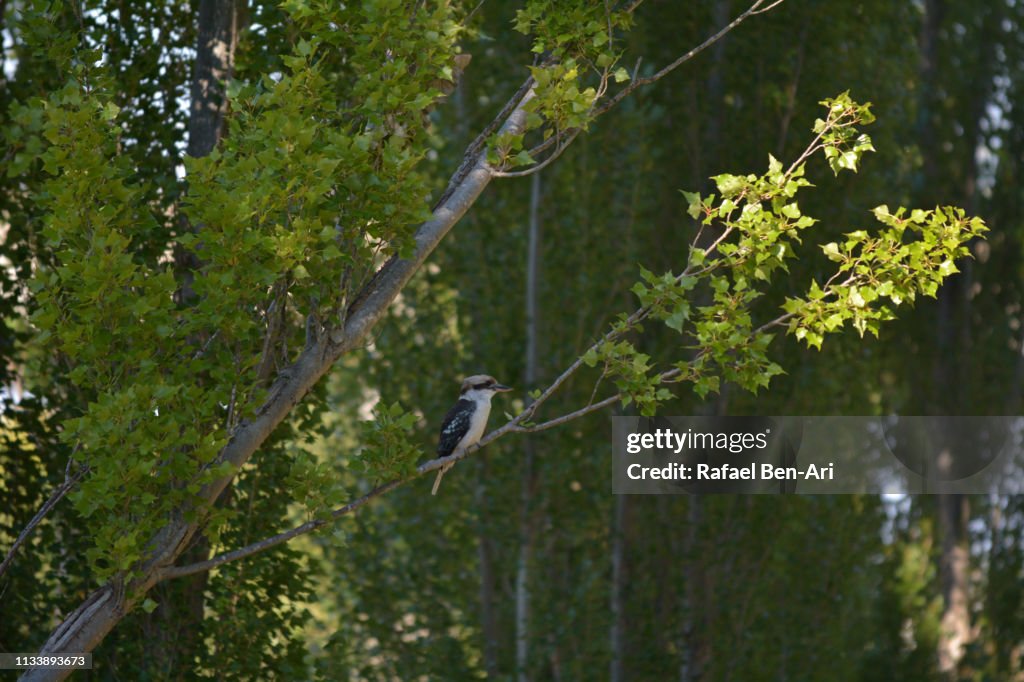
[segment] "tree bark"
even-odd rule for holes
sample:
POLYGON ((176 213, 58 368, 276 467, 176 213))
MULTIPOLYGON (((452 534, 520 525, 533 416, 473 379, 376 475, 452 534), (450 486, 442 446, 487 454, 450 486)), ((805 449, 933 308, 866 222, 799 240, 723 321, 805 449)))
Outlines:
MULTIPOLYGON (((963 495, 941 495, 938 501, 942 546, 940 568, 944 604, 939 639, 939 671, 951 680, 957 679, 959 664, 972 637, 969 588, 970 558, 968 530, 970 518, 970 498, 963 495)), ((981 131, 986 108, 992 95, 995 58, 995 40, 981 40, 977 64, 978 70, 973 80, 977 90, 973 97, 964 135, 969 144, 965 150, 964 204, 969 213, 976 213, 978 208, 977 184, 979 172, 976 149, 983 141, 981 131)), ((973 261, 962 258, 961 273, 944 286, 943 310, 944 334, 943 345, 957 348, 955 357, 972 358, 971 317, 971 293, 974 278, 973 261), (959 323, 951 323, 954 316, 959 323)), ((957 414, 964 413, 963 407, 972 403, 968 390, 972 383, 963 375, 946 368, 943 373, 942 395, 958 397, 950 408, 957 414)), ((998 28, 1002 14, 994 6, 987 9, 982 22, 982 35, 993 35, 998 28)))
MULTIPOLYGON (((196 55, 191 82, 188 133, 187 155, 194 158, 206 157, 215 149, 222 137, 227 106, 225 87, 234 70, 234 57, 238 40, 239 11, 234 0, 200 0, 197 11, 196 55)), ((192 303, 195 299, 193 288, 194 271, 200 267, 200 262, 195 253, 179 246, 175 248, 175 262, 182 285, 178 294, 180 303, 192 303)), ((180 218, 181 229, 186 232, 198 230, 199 226, 189 225, 183 214, 180 218)))
MULTIPOLYGON (((711 49, 711 63, 706 81, 707 105, 711 111, 719 111, 724 109, 724 94, 725 90, 723 72, 726 43, 725 39, 715 43, 711 49)), ((713 115, 708 118, 708 127, 703 145, 707 155, 704 159, 715 159, 719 151, 721 136, 721 125, 723 117, 713 115)), ((731 0, 716 0, 712 8, 712 20, 717 30, 728 26, 731 0)))
POLYGON ((199 0, 196 57, 191 87, 191 98, 187 155, 197 158, 207 156, 218 144, 222 136, 227 104, 225 85, 233 74, 235 53, 238 37, 238 16, 234 0, 199 0))
MULTIPOLYGON (((529 629, 530 617, 530 602, 529 569, 532 556, 532 545, 533 539, 528 520, 521 520, 520 535, 520 543, 517 565, 515 589, 516 655, 516 679, 520 682, 528 682, 530 678, 529 661, 529 654, 530 634, 529 629)), ((532 468, 529 463, 524 463, 524 478, 531 472, 532 468)), ((524 509, 520 513, 525 515, 529 513, 524 509)))

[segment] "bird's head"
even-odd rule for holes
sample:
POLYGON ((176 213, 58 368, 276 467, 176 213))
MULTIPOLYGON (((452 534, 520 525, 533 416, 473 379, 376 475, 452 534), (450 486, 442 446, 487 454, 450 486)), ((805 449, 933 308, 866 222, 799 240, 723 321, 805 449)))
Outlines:
POLYGON ((512 391, 512 388, 499 383, 492 377, 488 375, 474 375, 464 379, 461 389, 460 396, 467 399, 483 398, 489 400, 495 393, 512 391))

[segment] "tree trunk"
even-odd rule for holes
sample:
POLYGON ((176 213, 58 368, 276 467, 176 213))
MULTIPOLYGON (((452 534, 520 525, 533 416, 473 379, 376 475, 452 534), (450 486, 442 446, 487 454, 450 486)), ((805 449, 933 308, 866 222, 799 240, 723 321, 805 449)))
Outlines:
MULTIPOLYGON (((529 662, 529 641, 530 637, 529 626, 530 604, 529 568, 532 552, 532 537, 528 519, 522 519, 520 530, 521 539, 517 567, 515 590, 516 656, 516 679, 520 682, 526 682, 530 679, 529 662)), ((524 466, 524 478, 528 475, 532 468, 528 461, 524 466)), ((522 515, 529 513, 524 510, 522 515)))
POLYGON ((969 554, 967 531, 969 516, 969 499, 963 495, 946 494, 938 497, 940 527, 942 536, 942 547, 940 564, 943 599, 944 606, 940 626, 938 652, 940 672, 949 680, 957 680, 958 666, 970 637, 970 620, 968 590, 969 554))
MULTIPOLYGON (((222 137, 226 109, 225 84, 232 76, 239 29, 238 12, 234 0, 200 0, 197 11, 196 57, 192 75, 187 154, 195 158, 208 156, 216 147, 222 137)), ((185 675, 200 643, 199 635, 205 609, 205 593, 209 576, 207 571, 176 582, 163 584, 155 597, 159 607, 143 621, 143 629, 152 645, 153 667, 179 679, 185 675)), ((201 265, 192 252, 178 249, 174 258, 182 277, 181 300, 192 301, 195 297, 192 287, 193 271, 201 265)), ((182 555, 187 564, 208 560, 210 548, 207 538, 200 533, 182 555)), ((196 229, 185 224, 185 229, 196 229)))
POLYGON ((224 86, 233 74, 234 58, 238 37, 238 16, 234 0, 200 0, 198 8, 197 52, 191 87, 191 98, 187 155, 197 158, 207 156, 218 144, 222 135, 227 105, 224 86))
MULTIPOLYGON (((222 136, 227 106, 225 83, 232 77, 238 37, 240 8, 236 8, 234 0, 200 0, 197 13, 196 57, 191 81, 187 155, 194 158, 206 157, 215 149, 222 136)), ((194 277, 193 271, 201 266, 194 252, 177 247, 174 256, 181 283, 180 301, 184 303, 194 302, 195 296, 192 285, 194 277)), ((196 230, 199 226, 190 226, 182 214, 180 221, 182 231, 196 230)))
POLYGON ((494 548, 491 536, 487 531, 488 526, 487 487, 487 466, 486 453, 482 454, 479 475, 475 493, 475 501, 480 517, 478 537, 478 555, 480 575, 480 586, 479 590, 481 625, 483 640, 484 665, 489 679, 497 679, 499 674, 498 659, 498 647, 499 637, 495 607, 495 591, 496 579, 494 567, 494 548))
MULTIPOLYGON (((959 666, 971 636, 969 589, 970 558, 968 541, 969 499, 962 495, 940 495, 937 500, 938 525, 942 542, 939 563, 943 603, 937 647, 939 672, 948 680, 957 680, 959 666)), ((966 259, 959 264, 962 272, 948 281, 938 292, 937 350, 934 369, 935 394, 940 397, 932 407, 945 414, 963 414, 972 401, 968 391, 972 383, 965 374, 971 367, 953 365, 949 359, 954 357, 971 358, 970 320, 973 265, 966 259)), ((931 205, 940 191, 933 118, 937 110, 933 99, 939 80, 940 39, 945 7, 943 0, 925 0, 920 49, 923 90, 918 131, 923 160, 922 185, 918 194, 924 205, 931 205)), ((978 168, 976 149, 981 140, 982 125, 992 93, 996 60, 994 41, 982 39, 972 82, 977 89, 971 96, 972 105, 967 111, 963 135, 966 141, 962 190, 964 203, 970 213, 976 213, 978 168)), ((1000 11, 994 5, 978 9, 984 12, 979 30, 982 37, 997 33, 1001 18, 1000 11)))
POLYGON ((700 544, 700 531, 703 521, 703 498, 697 494, 687 496, 687 526, 683 550, 685 577, 685 584, 680 599, 683 614, 682 643, 680 650, 680 682, 696 682, 701 679, 709 654, 706 638, 706 621, 705 599, 707 588, 704 571, 705 566, 700 544))
POLYGON ((610 636, 611 661, 609 678, 611 682, 622 682, 624 677, 625 633, 624 597, 625 579, 625 551, 624 528, 628 495, 615 495, 614 501, 611 531, 612 575, 610 602, 611 621, 610 636))
MULTIPOLYGON (((530 678, 530 610, 531 606, 530 567, 535 537, 534 491, 536 486, 535 452, 533 439, 528 434, 523 440, 523 463, 520 520, 520 547, 517 565, 516 588, 516 668, 518 682, 527 682, 530 678)), ((540 220, 539 213, 541 186, 540 173, 532 175, 529 217, 526 292, 526 349, 524 385, 528 394, 537 384, 538 308, 537 294, 539 273, 540 235, 540 220)))
MULTIPOLYGON (((706 80, 707 106, 710 111, 722 111, 725 107, 724 100, 725 86, 723 77, 726 40, 722 40, 715 43, 711 48, 711 62, 706 80)), ((723 116, 712 115, 707 118, 708 122, 708 128, 702 145, 707 155, 704 159, 715 159, 719 151, 723 116)), ((722 30, 730 21, 730 8, 731 0, 716 0, 712 8, 712 20, 716 30, 722 30)))

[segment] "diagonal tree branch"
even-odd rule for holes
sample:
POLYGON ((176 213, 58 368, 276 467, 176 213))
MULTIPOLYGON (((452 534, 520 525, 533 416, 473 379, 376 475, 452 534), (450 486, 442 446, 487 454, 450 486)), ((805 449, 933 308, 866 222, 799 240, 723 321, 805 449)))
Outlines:
POLYGON ((160 574, 160 580, 164 580, 192 575, 213 569, 221 565, 260 553, 287 542, 297 537, 314 531, 333 522, 343 516, 355 511, 368 503, 373 499, 392 491, 412 479, 391 481, 375 488, 361 497, 331 512, 329 517, 309 521, 289 530, 232 551, 219 555, 208 560, 188 565, 163 569, 160 574))

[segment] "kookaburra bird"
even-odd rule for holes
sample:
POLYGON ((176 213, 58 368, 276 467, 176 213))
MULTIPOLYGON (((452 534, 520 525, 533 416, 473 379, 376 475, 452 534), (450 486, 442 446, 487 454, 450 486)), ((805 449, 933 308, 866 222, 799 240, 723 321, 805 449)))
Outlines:
MULTIPOLYGON (((495 393, 514 390, 499 383, 492 377, 487 375, 474 375, 465 379, 462 384, 459 401, 446 414, 441 428, 438 447, 436 453, 438 457, 445 457, 464 450, 468 447, 478 442, 483 435, 491 408, 491 400, 495 393)), ((436 494, 444 473, 453 466, 455 462, 448 462, 439 469, 431 494, 436 494)))

